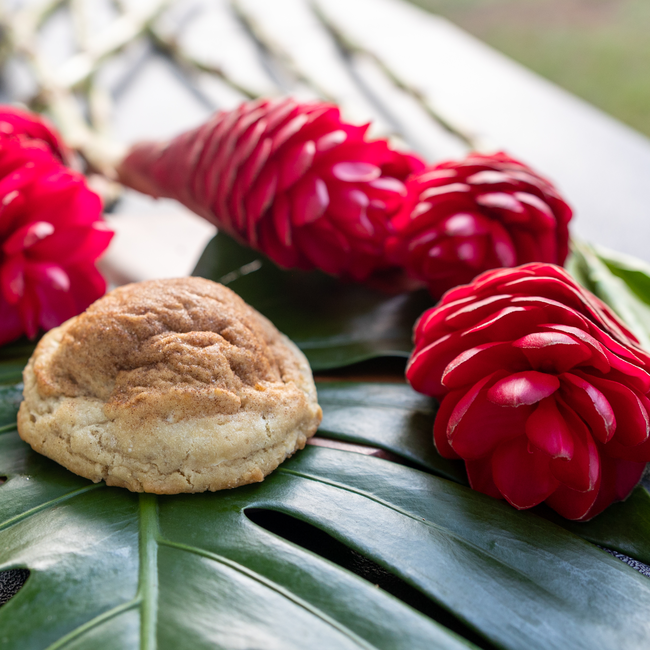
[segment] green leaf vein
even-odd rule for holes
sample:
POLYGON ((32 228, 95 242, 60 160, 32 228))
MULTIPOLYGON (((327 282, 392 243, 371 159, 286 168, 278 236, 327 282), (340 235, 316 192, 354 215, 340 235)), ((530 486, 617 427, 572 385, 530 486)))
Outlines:
POLYGON ((374 650, 376 646, 368 644, 368 642, 356 635, 344 626, 340 625, 337 621, 294 594, 275 583, 252 571, 240 564, 222 556, 190 545, 160 539, 159 544, 198 555, 212 560, 230 568, 252 579, 281 595, 322 620, 363 647, 369 650, 374 650))
POLYGON ((4 522, 0 523, 0 531, 8 528, 38 513, 53 507, 59 504, 86 493, 94 490, 106 487, 104 483, 94 484, 72 491, 61 496, 41 504, 9 519, 4 522))
POLYGON ((86 632, 107 621, 118 616, 123 613, 139 606, 139 600, 135 598, 125 603, 111 609, 94 618, 73 630, 46 648, 46 650, 59 650, 78 638, 86 632))

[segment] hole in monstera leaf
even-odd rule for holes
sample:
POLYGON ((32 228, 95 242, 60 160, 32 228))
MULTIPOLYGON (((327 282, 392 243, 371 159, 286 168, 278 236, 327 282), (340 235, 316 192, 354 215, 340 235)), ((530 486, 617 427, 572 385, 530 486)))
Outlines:
POLYGON ((11 570, 0 571, 0 607, 10 600, 14 596, 16 595, 26 582, 30 574, 29 570, 25 569, 9 569, 11 570))
POLYGON ((650 578, 650 565, 641 562, 629 556, 614 550, 598 545, 596 545, 597 547, 625 563, 648 578, 650 578))
POLYGON ((350 571, 387 592, 481 648, 491 650, 495 647, 477 634, 452 614, 397 576, 391 573, 370 559, 351 549, 325 532, 314 526, 284 513, 262 509, 247 508, 245 512, 246 516, 254 523, 269 531, 350 571))

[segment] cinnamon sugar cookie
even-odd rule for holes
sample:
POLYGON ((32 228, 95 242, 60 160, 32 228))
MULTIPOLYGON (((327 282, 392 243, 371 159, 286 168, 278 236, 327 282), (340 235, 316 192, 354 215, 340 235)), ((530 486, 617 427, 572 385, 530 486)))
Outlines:
POLYGON ((226 287, 202 278, 188 278, 144 282, 120 287, 95 303, 85 312, 46 334, 38 345, 24 372, 24 399, 18 415, 19 435, 37 451, 84 477, 134 491, 167 494, 225 489, 261 480, 313 436, 322 417, 310 368, 302 352, 266 319, 226 287))

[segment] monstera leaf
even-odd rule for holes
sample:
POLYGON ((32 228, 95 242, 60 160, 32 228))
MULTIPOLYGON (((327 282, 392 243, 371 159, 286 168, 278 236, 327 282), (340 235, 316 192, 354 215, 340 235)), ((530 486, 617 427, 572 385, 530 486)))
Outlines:
POLYGON ((239 244, 226 235, 220 233, 208 244, 193 274, 214 280, 226 285, 266 316, 301 348, 315 371, 343 366, 378 357, 408 357, 412 348, 411 340, 413 324, 423 311, 434 303, 425 291, 390 295, 353 283, 345 283, 317 271, 308 272, 282 270, 258 252, 239 244))
MULTIPOLYGON (((0 488, 0 570, 27 568, 31 575, 16 596, 0 608, 0 647, 24 650, 47 648, 101 649, 296 648, 465 648, 474 646, 512 648, 646 648, 650 642, 650 582, 634 570, 583 539, 531 512, 521 512, 451 481, 414 468, 352 452, 310 447, 283 465, 262 483, 211 494, 169 496, 139 495, 83 480, 34 452, 11 430, 0 434, 0 472, 7 480, 0 488)), ((405 386, 332 385, 320 385, 326 434, 386 447, 415 465, 418 450, 404 440, 411 424, 420 436, 434 410, 405 386), (361 405, 383 401, 384 407, 370 424, 361 405)), ((5 423, 15 407, 16 389, 4 388, 0 416, 5 423)), ((445 473, 428 451, 417 462, 418 466, 445 473)))

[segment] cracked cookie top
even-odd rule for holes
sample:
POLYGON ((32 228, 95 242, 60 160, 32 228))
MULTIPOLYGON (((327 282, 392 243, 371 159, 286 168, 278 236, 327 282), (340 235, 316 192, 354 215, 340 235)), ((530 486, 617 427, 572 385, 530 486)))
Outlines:
POLYGON ((60 343, 52 355, 39 358, 34 367, 40 391, 44 396, 53 395, 94 397, 106 402, 106 410, 114 416, 121 410, 132 413, 136 407, 140 418, 163 416, 177 420, 198 414, 233 413, 242 408, 255 408, 255 394, 268 388, 302 380, 294 355, 274 326, 233 292, 220 284, 199 277, 137 283, 118 288, 92 305, 86 312, 66 323, 60 343))

